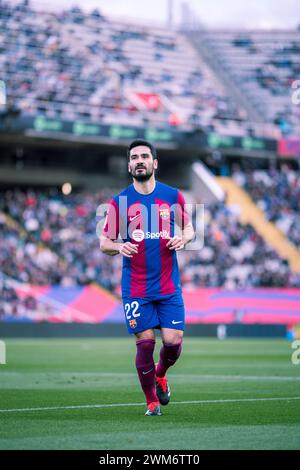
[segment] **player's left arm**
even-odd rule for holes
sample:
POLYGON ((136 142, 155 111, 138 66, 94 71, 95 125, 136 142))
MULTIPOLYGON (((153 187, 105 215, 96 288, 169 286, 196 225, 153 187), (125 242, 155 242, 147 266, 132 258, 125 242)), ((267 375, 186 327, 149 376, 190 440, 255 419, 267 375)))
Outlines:
POLYGON ((178 225, 181 230, 181 235, 176 235, 170 239, 166 245, 171 250, 179 251, 183 249, 186 245, 188 243, 194 239, 195 233, 190 217, 186 209, 185 204, 185 200, 183 194, 178 190, 178 196, 176 209, 175 216, 175 221, 176 225, 178 225))

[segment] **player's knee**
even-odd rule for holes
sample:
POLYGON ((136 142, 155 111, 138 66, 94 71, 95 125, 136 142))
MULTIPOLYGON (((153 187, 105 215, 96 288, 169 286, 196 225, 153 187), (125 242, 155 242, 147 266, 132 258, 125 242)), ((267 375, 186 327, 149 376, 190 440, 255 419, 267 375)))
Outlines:
POLYGON ((163 342, 164 344, 175 345, 181 343, 183 338, 183 331, 175 330, 170 332, 165 332, 163 338, 163 342))

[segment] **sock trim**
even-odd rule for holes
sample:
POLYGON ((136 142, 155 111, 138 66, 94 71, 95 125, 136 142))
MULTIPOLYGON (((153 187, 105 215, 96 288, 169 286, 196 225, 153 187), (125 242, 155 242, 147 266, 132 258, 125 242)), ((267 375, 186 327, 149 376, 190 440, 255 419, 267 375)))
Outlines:
POLYGON ((156 343, 156 340, 148 339, 140 339, 142 340, 137 340, 136 343, 136 345, 146 342, 150 342, 154 344, 156 343))

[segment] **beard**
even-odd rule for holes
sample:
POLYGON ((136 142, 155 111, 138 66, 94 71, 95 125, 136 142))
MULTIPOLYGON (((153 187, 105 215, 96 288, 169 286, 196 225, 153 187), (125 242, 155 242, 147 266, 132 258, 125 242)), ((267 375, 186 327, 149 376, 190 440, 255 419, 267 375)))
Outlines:
POLYGON ((153 166, 148 170, 144 171, 143 173, 139 172, 138 173, 138 169, 136 169, 133 171, 132 172, 132 176, 136 181, 140 182, 144 182, 149 180, 153 174, 154 170, 153 166))

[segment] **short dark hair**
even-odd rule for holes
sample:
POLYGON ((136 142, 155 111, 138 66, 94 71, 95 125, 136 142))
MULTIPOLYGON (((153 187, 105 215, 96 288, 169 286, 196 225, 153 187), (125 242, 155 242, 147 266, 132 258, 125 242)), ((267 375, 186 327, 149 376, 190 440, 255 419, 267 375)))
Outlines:
POLYGON ((130 151, 135 147, 143 145, 144 146, 148 147, 151 151, 151 153, 153 157, 153 159, 157 159, 157 154, 156 150, 153 145, 149 142, 143 139, 137 139, 133 141, 132 141, 128 147, 127 148, 127 154, 128 160, 130 157, 130 151))

